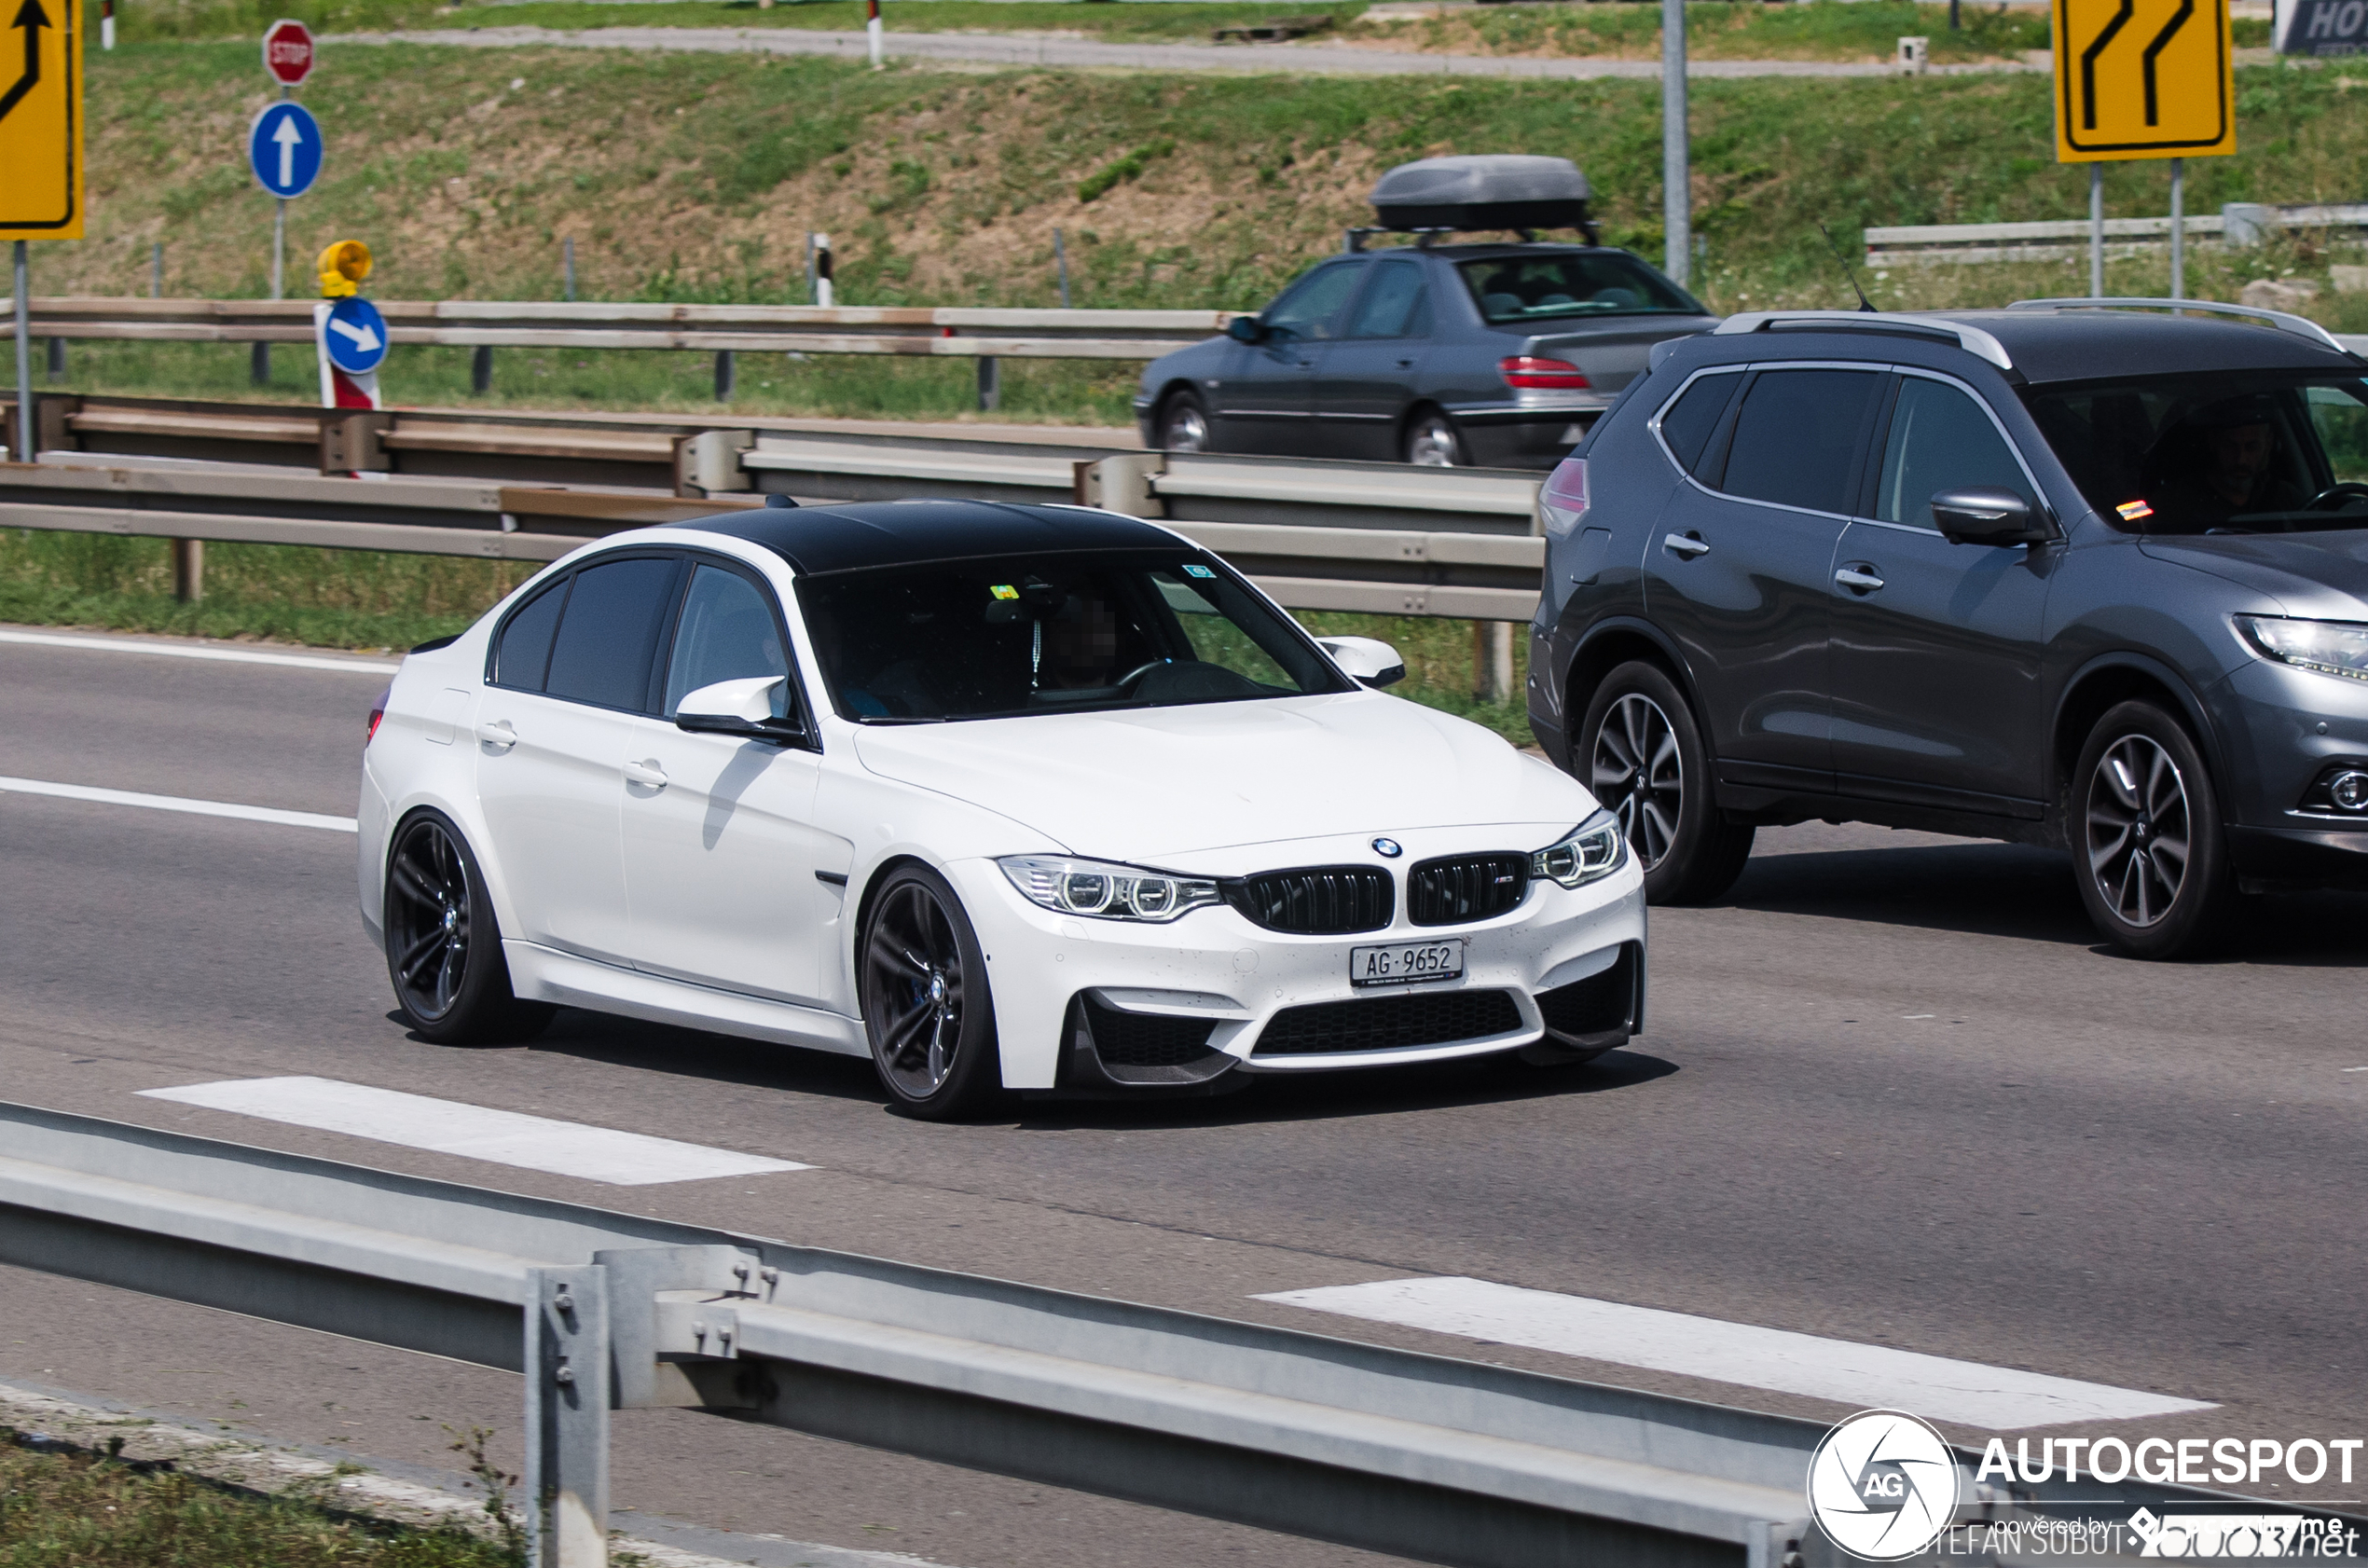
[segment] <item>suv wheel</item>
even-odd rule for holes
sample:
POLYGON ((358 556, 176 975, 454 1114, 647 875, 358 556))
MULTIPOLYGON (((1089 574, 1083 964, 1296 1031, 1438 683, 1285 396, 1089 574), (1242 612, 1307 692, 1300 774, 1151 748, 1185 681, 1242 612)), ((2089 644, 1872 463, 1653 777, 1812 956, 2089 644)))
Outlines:
POLYGON ((2109 941, 2138 956, 2160 959, 2193 954, 2214 935, 2231 902, 2232 885, 2220 807, 2201 754, 2181 722, 2150 702, 2127 702, 2109 710, 2092 731, 2076 764, 2070 798, 2074 813, 2072 827, 2080 890, 2094 924, 2109 941))
POLYGON ((1444 413, 1432 409, 1418 413, 1408 426, 1403 444, 1403 459, 1409 465, 1448 467, 1467 466, 1469 461, 1455 427, 1444 413))
POLYGON ((1179 391, 1170 395, 1162 407, 1157 428, 1158 445, 1162 450, 1196 454, 1209 449, 1209 424, 1205 406, 1197 394, 1189 391, 1179 391))
POLYGON ((1707 751, 1688 705, 1672 679, 1657 666, 1638 660, 1618 667, 1602 681, 1589 707, 1574 758, 1575 769, 1604 806, 1613 811, 1643 869, 1647 901, 1658 905, 1697 902, 1717 898, 1732 886, 1747 860, 1755 834, 1754 827, 1725 822, 1714 803, 1707 751))

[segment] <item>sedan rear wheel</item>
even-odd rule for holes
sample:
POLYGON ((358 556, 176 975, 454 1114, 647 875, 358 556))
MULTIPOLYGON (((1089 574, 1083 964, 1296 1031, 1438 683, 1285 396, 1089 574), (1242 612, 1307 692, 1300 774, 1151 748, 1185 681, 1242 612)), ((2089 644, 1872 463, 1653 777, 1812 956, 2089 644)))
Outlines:
POLYGON ((903 1107, 927 1120, 947 1120, 973 1113, 991 1102, 999 1084, 998 1052, 983 955, 970 923, 950 886, 926 867, 907 866, 891 873, 875 896, 865 926, 860 970, 861 1004, 870 1045, 882 1083, 903 1107))
POLYGON ((467 1044, 503 1042, 530 1038, 548 1025, 556 1010, 548 1004, 518 1001, 512 991, 498 925, 477 862, 456 827, 437 813, 421 813, 401 825, 389 859, 383 924, 388 965, 399 1010, 409 1027, 436 1043, 467 1044))
POLYGON ((2093 921, 2107 939, 2141 957, 2168 958, 2196 952, 2216 935, 2230 903, 2232 888, 2218 804, 2200 754, 2182 723, 2153 704, 2130 701, 2110 710, 2093 730, 2075 771, 2081 891, 2093 921))
POLYGON ((1163 450, 1185 453, 1202 453, 1209 448, 1209 420, 1205 406, 1196 393, 1182 390, 1170 395, 1162 408, 1157 433, 1158 444, 1163 450))
POLYGON ((1755 829, 1725 821, 1712 794, 1707 751, 1687 704, 1673 680, 1657 666, 1638 660, 1616 667, 1598 687, 1589 708, 1572 763, 1599 802, 1614 813, 1643 870, 1647 901, 1658 904, 1697 902, 1717 898, 1732 886, 1748 859, 1755 829))
POLYGON ((1452 467, 1467 465, 1468 460, 1459 434, 1446 415, 1437 410, 1430 410, 1417 415, 1408 427, 1403 453, 1405 462, 1418 466, 1452 467))

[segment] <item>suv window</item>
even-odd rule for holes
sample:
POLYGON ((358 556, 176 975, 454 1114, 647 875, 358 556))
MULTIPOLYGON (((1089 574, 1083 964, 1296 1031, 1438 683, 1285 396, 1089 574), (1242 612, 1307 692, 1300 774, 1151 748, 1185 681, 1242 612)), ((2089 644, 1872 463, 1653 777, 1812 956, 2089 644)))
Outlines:
POLYGON ((1700 377, 1661 416, 1660 429, 1662 439, 1683 468, 1698 477, 1702 477, 1702 461, 1712 437, 1744 376, 1735 373, 1714 373, 1700 377))
POLYGON ((1887 438, 1874 513, 1880 520, 1933 528, 1929 502, 1935 492, 1971 487, 2007 488, 2031 500, 2028 482, 2012 451, 1983 407, 1962 390, 1936 381, 1908 376, 1903 379, 1887 438))
POLYGON ((1719 488, 1739 497, 1828 513, 1846 512, 1855 474, 1852 463, 1866 417, 1883 376, 1875 370, 1804 369, 1768 370, 1759 374, 1744 395, 1719 488))
POLYGON ((578 571, 553 644, 545 692, 551 696, 632 711, 641 711, 647 704, 652 661, 662 624, 670 607, 679 560, 666 557, 632 557, 588 566, 578 571))
MULTIPOLYGON (((735 571, 705 564, 696 566, 677 626, 669 660, 662 713, 672 719, 685 695, 719 681, 761 676, 788 677, 789 668, 778 628, 766 595, 753 583, 735 571)), ((789 684, 785 678, 773 697, 772 717, 788 717, 789 684)))
POLYGON ((1360 298, 1347 336, 1353 338, 1391 338, 1426 336, 1429 330, 1428 310, 1421 268, 1417 263, 1394 261, 1374 264, 1370 282, 1360 298))
POLYGON ((1360 280, 1362 266, 1355 263, 1336 263, 1318 269, 1289 289, 1269 307, 1260 319, 1268 330, 1300 338, 1325 338, 1334 336, 1330 326, 1360 280))
POLYGON ((511 615, 502 631, 495 650, 491 683, 515 690, 536 692, 543 690, 554 637, 567 598, 571 578, 564 576, 544 588, 511 615))

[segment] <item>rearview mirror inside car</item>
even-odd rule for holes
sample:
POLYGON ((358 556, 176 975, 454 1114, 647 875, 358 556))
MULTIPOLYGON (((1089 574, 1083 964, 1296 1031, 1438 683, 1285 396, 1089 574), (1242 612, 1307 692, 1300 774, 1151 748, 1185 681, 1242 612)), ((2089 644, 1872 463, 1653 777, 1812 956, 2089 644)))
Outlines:
POLYGON ((1403 659, 1390 644, 1374 639, 1346 636, 1316 640, 1342 671, 1367 687, 1380 689, 1403 679, 1407 673, 1403 659))
POLYGON ((775 694, 784 685, 782 678, 758 676, 716 682, 687 694, 679 704, 674 717, 677 727, 686 732, 723 734, 782 744, 805 739, 804 726, 794 718, 777 718, 772 711, 775 694))
POLYGON ((1225 328, 1226 335, 1237 341, 1246 344, 1255 344, 1263 340, 1268 333, 1258 317, 1243 315, 1232 319, 1225 328))
POLYGON ((1998 545, 2036 543, 2046 539, 2045 530, 2038 524, 2030 503, 2018 493, 2003 488, 1980 487, 1935 492, 1929 504, 1937 529, 1950 543, 1998 545))

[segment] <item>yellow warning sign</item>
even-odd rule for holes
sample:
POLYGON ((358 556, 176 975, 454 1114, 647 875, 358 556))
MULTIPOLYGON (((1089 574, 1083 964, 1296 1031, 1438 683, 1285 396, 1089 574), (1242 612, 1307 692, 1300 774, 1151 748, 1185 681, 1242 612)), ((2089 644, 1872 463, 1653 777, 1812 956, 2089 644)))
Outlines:
POLYGON ((2228 0, 2054 0, 2056 115, 2059 161, 2072 162, 2225 155, 2234 153, 2233 72, 2228 0))
POLYGON ((83 112, 80 0, 0 0, 0 18, 9 19, 0 30, 0 240, 77 239, 83 235, 83 112))

